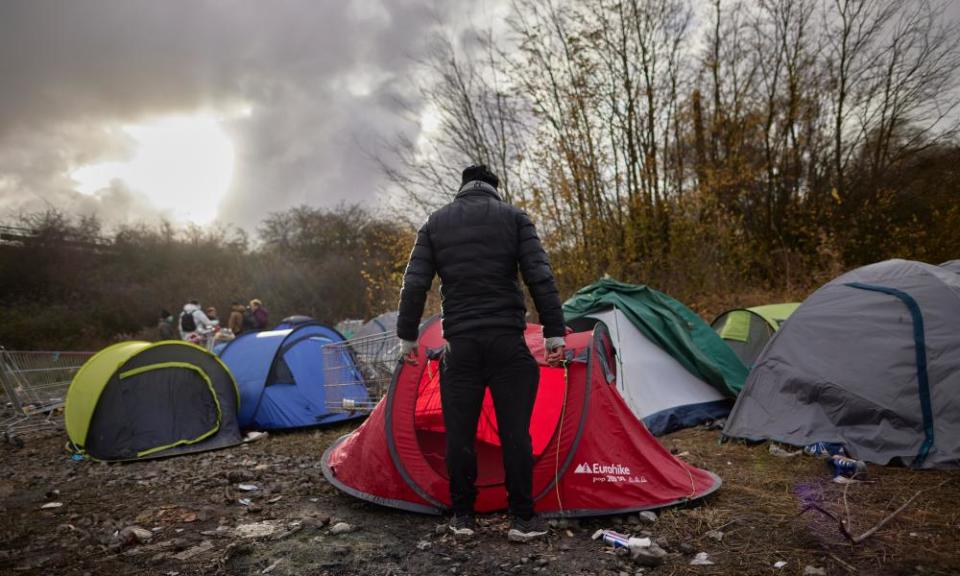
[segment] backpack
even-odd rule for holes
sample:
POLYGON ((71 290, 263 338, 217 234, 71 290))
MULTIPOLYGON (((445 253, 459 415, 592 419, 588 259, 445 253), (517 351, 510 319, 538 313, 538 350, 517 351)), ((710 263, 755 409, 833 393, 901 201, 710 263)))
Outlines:
POLYGON ((194 332, 197 330, 197 326, 196 321, 192 312, 188 313, 185 312, 181 314, 180 320, 180 324, 181 332, 184 333, 194 332))
POLYGON ((245 310, 243 314, 242 322, 242 326, 244 330, 251 329, 256 329, 257 325, 256 321, 251 311, 245 310))

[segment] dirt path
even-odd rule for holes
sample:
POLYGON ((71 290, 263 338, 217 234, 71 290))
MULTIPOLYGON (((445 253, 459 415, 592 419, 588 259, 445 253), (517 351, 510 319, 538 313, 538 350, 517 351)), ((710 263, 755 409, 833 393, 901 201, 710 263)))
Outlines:
MULTIPOLYGON (((637 515, 554 524, 549 540, 523 546, 505 541, 506 516, 483 516, 479 536, 469 543, 459 543, 436 530, 440 519, 391 510, 356 500, 335 490, 323 480, 318 461, 325 447, 348 428, 332 430, 276 434, 233 449, 150 462, 116 465, 71 460, 64 454, 60 437, 34 440, 22 449, 0 446, 0 574, 56 574, 60 576, 111 574, 165 575, 216 574, 374 574, 398 576, 404 574, 765 574, 802 575, 807 566, 824 569, 826 574, 960 574, 960 478, 917 499, 909 509, 862 546, 846 544, 833 521, 814 511, 799 515, 804 505, 815 502, 826 510, 841 511, 843 487, 832 483, 822 462, 809 457, 777 458, 766 447, 718 443, 717 431, 688 430, 660 440, 692 463, 716 471, 726 482, 718 493, 699 505, 663 511, 654 524, 644 524, 637 515), (589 537, 598 528, 613 528, 636 535, 649 534, 670 553, 662 566, 650 568, 613 554, 589 537), (337 535, 331 534, 330 525, 345 521, 357 530, 337 535), (706 552, 714 565, 690 566, 697 552, 706 552), (243 491, 239 484, 254 484, 256 491, 243 491), (124 528, 143 527, 140 536, 124 528), (40 509, 56 501, 61 507, 40 509)), ((951 474, 870 467, 875 483, 853 486, 848 492, 856 531, 864 531, 920 488, 936 486, 951 474)))

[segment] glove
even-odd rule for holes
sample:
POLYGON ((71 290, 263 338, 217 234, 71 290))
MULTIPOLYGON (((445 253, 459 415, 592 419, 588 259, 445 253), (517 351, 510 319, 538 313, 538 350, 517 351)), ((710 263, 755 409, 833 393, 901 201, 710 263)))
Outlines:
POLYGON ((545 347, 547 351, 545 358, 547 364, 553 367, 561 366, 564 362, 564 337, 551 337, 546 339, 545 340, 545 347))
POLYGON ((418 350, 418 342, 414 341, 401 340, 401 356, 405 357, 409 355, 412 351, 415 355, 418 350))
POLYGON ((545 340, 545 347, 549 352, 557 348, 565 346, 565 339, 561 335, 556 337, 550 337, 545 340))

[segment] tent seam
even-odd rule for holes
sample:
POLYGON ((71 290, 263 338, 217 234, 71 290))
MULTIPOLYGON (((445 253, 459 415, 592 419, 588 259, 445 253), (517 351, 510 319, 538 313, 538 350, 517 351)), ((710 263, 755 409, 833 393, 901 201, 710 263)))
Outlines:
POLYGON ((921 466, 934 444, 934 428, 927 366, 926 349, 923 316, 919 305, 914 298, 905 292, 897 289, 879 285, 851 282, 847 286, 859 289, 883 293, 896 297, 907 307, 911 315, 913 324, 915 355, 919 396, 924 427, 924 434, 925 438, 915 458, 913 465, 917 467, 921 466))

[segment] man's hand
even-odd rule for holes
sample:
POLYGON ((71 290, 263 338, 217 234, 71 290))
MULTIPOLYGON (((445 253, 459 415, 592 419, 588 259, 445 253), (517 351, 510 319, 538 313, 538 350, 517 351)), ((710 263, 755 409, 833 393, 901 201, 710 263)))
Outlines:
POLYGON ((401 351, 404 362, 410 365, 418 365, 418 346, 417 342, 413 341, 401 340, 401 351))
POLYGON ((553 367, 557 367, 561 366, 564 362, 565 358, 565 348, 561 346, 554 349, 547 353, 546 357, 546 361, 549 366, 553 367))
POLYGON ((565 360, 565 350, 563 337, 555 337, 551 338, 546 338, 545 345, 548 351, 545 358, 548 365, 552 367, 557 367, 562 365, 565 360))

